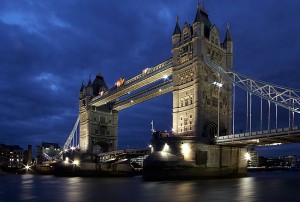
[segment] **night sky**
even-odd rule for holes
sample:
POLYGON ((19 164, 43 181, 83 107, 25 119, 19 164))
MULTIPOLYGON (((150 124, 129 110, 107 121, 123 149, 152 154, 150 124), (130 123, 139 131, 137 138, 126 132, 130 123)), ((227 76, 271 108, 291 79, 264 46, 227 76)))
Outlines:
MULTIPOLYGON (((93 0, 29 0, 25 1, 13 0, 0 0, 0 107, 1 111, 0 122, 0 142, 7 144, 18 144, 25 148, 28 144, 39 145, 42 141, 55 142, 63 145, 72 129, 78 115, 78 97, 82 80, 87 83, 90 75, 92 79, 101 71, 108 86, 113 87, 115 82, 122 76, 128 79, 138 74, 147 67, 151 67, 171 57, 171 38, 178 15, 181 28, 185 21, 192 25, 196 12, 197 1, 169 0, 152 1, 144 0, 93 0)), ((216 24, 223 42, 227 23, 229 23, 234 46, 234 67, 236 71, 257 79, 290 87, 300 89, 299 75, 300 53, 300 1, 258 0, 245 1, 227 0, 209 0, 204 3, 212 24, 216 24)), ((156 130, 172 130, 172 93, 159 97, 119 112, 119 148, 147 147, 151 134, 150 123, 153 119, 156 130)), ((271 156, 293 154, 300 155, 300 145, 293 144, 289 146, 262 148, 262 154, 271 156)), ((288 116, 280 117, 280 126, 287 127, 288 116)), ((239 104, 237 115, 244 116, 245 105, 239 104)), ((241 121, 236 126, 242 129, 246 124, 241 121)), ((294 125, 300 125, 299 120, 294 125)))

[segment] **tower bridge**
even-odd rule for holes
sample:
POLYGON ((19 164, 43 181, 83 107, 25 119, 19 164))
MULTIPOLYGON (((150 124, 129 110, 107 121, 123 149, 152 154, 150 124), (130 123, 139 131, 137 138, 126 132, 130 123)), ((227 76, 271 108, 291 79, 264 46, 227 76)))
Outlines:
MULTIPOLYGON (((151 179, 153 172, 161 172, 165 168, 160 166, 167 162, 169 168, 174 169, 185 167, 192 168, 187 172, 194 176, 245 176, 246 161, 243 156, 246 152, 246 145, 264 145, 280 143, 300 142, 300 128, 294 125, 295 114, 300 113, 300 91, 256 80, 240 74, 233 70, 233 41, 230 33, 229 26, 227 26, 224 39, 221 43, 219 29, 211 23, 207 11, 198 4, 194 21, 191 25, 185 22, 181 29, 177 18, 172 38, 172 58, 145 70, 136 76, 127 80, 121 77, 114 87, 108 89, 102 74, 98 74, 93 82, 89 81, 87 85, 82 84, 79 99, 79 146, 82 151, 92 153, 94 145, 100 146, 102 153, 117 150, 118 134, 118 111, 169 92, 173 92, 173 134, 167 138, 159 136, 152 138, 152 154, 145 162, 146 167, 145 171, 151 179), (246 133, 235 134, 235 102, 236 98, 235 91, 237 86, 247 93, 247 129, 246 133), (252 99, 255 95, 260 98, 260 131, 252 131, 252 116, 253 106, 252 99), (285 128, 278 128, 277 122, 278 114, 278 106, 288 110, 288 117, 289 125, 285 128), (268 102, 268 115, 267 130, 263 130, 262 122, 263 110, 263 101, 268 102), (271 104, 275 105, 276 128, 271 129, 271 104)), ((69 144, 75 133, 73 131, 68 139, 69 144)), ((165 172, 160 177, 165 176, 165 172)))

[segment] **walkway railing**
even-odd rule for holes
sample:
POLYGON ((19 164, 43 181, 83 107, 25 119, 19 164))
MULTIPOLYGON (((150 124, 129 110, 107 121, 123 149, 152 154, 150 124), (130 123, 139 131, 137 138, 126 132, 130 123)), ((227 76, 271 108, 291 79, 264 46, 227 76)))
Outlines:
POLYGON ((258 142, 255 143, 259 144, 259 140, 261 138, 273 138, 279 136, 287 135, 291 135, 298 136, 299 138, 298 142, 300 142, 300 126, 293 126, 295 127, 290 127, 282 128, 267 130, 251 132, 236 134, 232 135, 220 136, 216 138, 216 143, 236 142, 246 140, 257 140, 258 142))

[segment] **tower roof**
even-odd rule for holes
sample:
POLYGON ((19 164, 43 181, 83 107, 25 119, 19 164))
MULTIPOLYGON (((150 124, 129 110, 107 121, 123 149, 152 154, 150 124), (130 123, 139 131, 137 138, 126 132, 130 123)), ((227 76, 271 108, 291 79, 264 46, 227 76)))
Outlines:
POLYGON ((200 4, 197 4, 197 12, 195 18, 194 23, 198 22, 202 22, 203 23, 207 26, 210 27, 211 25, 211 23, 208 17, 208 15, 206 11, 205 12, 204 7, 201 8, 200 4))
POLYGON ((102 77, 103 79, 103 76, 101 72, 99 72, 96 77, 102 77))
POLYGON ((92 85, 91 81, 91 77, 89 77, 89 81, 88 82, 87 87, 91 87, 92 85))
POLYGON ((82 80, 82 86, 81 84, 80 92, 83 92, 84 87, 85 89, 84 82, 82 80))
POLYGON ((178 22, 179 19, 177 15, 176 19, 176 23, 175 28, 173 34, 173 35, 177 34, 181 34, 181 30, 178 22))
POLYGON ((103 91, 107 91, 108 89, 108 88, 105 82, 102 74, 100 73, 98 73, 94 81, 93 82, 92 86, 93 88, 93 95, 95 96, 99 95, 99 92, 103 91))
POLYGON ((197 12, 195 18, 194 23, 200 22, 204 24, 204 30, 205 34, 204 32, 205 37, 209 38, 210 27, 211 29, 211 23, 208 16, 207 12, 204 9, 204 5, 201 9, 200 4, 197 4, 197 12))

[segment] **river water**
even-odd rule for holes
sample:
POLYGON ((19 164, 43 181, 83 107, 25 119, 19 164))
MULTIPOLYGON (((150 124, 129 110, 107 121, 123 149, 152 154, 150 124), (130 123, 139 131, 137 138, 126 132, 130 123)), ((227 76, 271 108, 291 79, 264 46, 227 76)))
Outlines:
POLYGON ((177 202, 182 201, 186 202, 201 201, 205 202, 212 201, 273 201, 300 201, 300 171, 286 171, 284 172, 272 172, 250 173, 248 177, 235 179, 209 180, 185 181, 144 182, 141 176, 124 178, 93 178, 71 177, 40 176, 36 175, 6 175, 0 176, 0 201, 40 201, 44 202, 51 201, 70 201, 74 202, 79 201, 130 201, 157 202, 164 201, 177 202))

